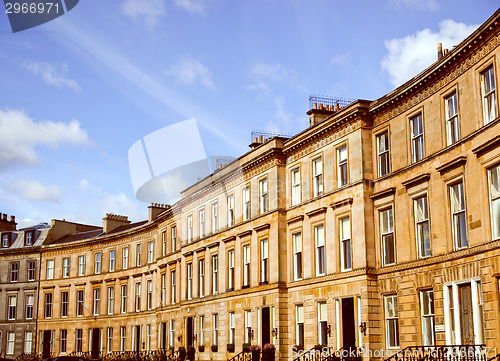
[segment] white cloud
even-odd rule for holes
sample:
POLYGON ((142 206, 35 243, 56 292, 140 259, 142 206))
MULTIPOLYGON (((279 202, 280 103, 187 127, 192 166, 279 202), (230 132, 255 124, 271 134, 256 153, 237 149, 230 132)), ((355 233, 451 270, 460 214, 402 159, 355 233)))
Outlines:
POLYGON ((175 0, 175 4, 179 7, 183 8, 188 11, 190 12, 197 13, 201 14, 204 13, 204 9, 201 3, 201 1, 191 0, 175 0))
POLYGON ((33 165, 38 163, 38 158, 35 149, 36 146, 46 146, 54 148, 62 144, 79 145, 89 145, 90 141, 85 131, 82 129, 78 120, 73 120, 68 123, 47 121, 41 122, 35 122, 27 115, 23 111, 17 110, 0 110, 0 169, 22 164, 28 164, 33 165))
POLYGON ((351 55, 348 51, 347 53, 339 54, 331 58, 330 61, 331 64, 336 66, 343 67, 350 64, 351 62, 351 55))
POLYGON ((9 191, 14 191, 19 193, 24 199, 32 201, 45 202, 59 202, 61 194, 59 187, 57 185, 43 186, 39 181, 22 179, 10 183, 5 187, 9 191))
POLYGON ((391 1, 396 4, 395 5, 399 7, 404 6, 404 7, 415 8, 430 11, 434 11, 438 9, 439 5, 436 0, 395 0, 391 1))
POLYGON ((156 26, 160 18, 166 14, 166 6, 164 0, 125 0, 122 4, 122 13, 136 21, 142 20, 147 26, 152 27, 156 26))
POLYGON ((295 72, 287 68, 280 64, 274 64, 261 63, 254 65, 250 71, 250 76, 252 80, 252 84, 250 84, 246 89, 253 90, 260 90, 269 91, 273 84, 280 83, 291 84, 295 82, 296 78, 295 72))
POLYGON ((388 40, 385 41, 385 46, 388 52, 381 61, 381 66, 389 74, 390 80, 393 86, 399 86, 423 70, 437 60, 437 42, 443 43, 443 48, 451 49, 475 30, 479 25, 467 25, 463 23, 458 23, 452 20, 442 20, 439 25, 439 32, 433 32, 429 29, 425 29, 403 38, 388 40))
POLYGON ((67 64, 63 64, 60 66, 55 66, 48 63, 42 62, 26 61, 21 65, 26 69, 37 75, 41 75, 43 79, 47 84, 62 88, 65 87, 69 88, 76 92, 80 92, 81 88, 79 84, 74 80, 64 77, 68 70, 67 64))
POLYGON ((164 73, 169 76, 173 77, 178 81, 185 85, 191 85, 199 83, 208 88, 215 89, 215 86, 212 80, 211 75, 208 69, 202 64, 198 61, 190 58, 185 58, 178 63, 170 65, 164 73))
POLYGON ((285 134, 292 132, 293 133, 298 129, 303 129, 307 127, 308 118, 300 115, 293 115, 287 108, 286 104, 286 100, 284 96, 280 95, 273 99, 274 107, 275 107, 273 120, 267 123, 266 128, 269 131, 274 133, 285 134))

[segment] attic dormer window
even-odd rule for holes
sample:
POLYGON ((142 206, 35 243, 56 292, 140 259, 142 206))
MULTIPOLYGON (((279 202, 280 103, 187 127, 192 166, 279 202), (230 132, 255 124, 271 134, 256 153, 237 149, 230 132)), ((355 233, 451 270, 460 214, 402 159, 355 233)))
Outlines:
POLYGON ((34 232, 32 231, 25 231, 25 246, 31 246, 33 244, 34 232))
POLYGON ((2 233, 2 246, 3 248, 7 248, 10 247, 11 239, 11 234, 10 232, 8 233, 2 233))

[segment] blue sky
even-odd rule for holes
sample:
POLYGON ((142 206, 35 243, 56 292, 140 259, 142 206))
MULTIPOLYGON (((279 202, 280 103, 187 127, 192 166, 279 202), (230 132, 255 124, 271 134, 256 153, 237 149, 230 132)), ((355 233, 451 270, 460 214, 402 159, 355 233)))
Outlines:
POLYGON ((207 155, 240 155, 247 151, 252 130, 260 129, 295 134, 307 127, 308 96, 315 94, 375 100, 408 80, 436 60, 436 42, 450 48, 468 35, 499 8, 500 0, 375 0, 355 1, 314 0, 82 0, 75 8, 63 16, 41 26, 13 34, 4 11, 0 15, 0 212, 15 215, 20 227, 56 218, 99 225, 103 216, 110 212, 126 215, 133 221, 147 218, 147 204, 135 200, 128 168, 127 151, 138 139, 167 125, 196 117, 207 155))

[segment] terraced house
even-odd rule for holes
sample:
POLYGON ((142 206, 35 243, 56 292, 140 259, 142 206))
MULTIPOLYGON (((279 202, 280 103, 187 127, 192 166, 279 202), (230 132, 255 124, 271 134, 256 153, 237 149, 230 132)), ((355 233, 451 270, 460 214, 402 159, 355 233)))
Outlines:
POLYGON ((363 345, 365 359, 388 358, 387 352, 419 345, 485 345, 492 348, 500 344, 500 126, 497 89, 500 61, 500 10, 453 50, 439 52, 438 60, 422 73, 378 100, 341 103, 331 99, 312 98, 309 113, 310 127, 292 137, 254 138, 249 152, 185 190, 180 201, 170 206, 150 205, 148 220, 133 224, 124 216, 106 214, 103 229, 54 220, 41 248, 41 265, 37 322, 37 351, 58 354, 91 351, 95 354, 139 350, 151 350, 195 346, 198 360, 226 360, 242 351, 242 344, 276 344, 279 360, 293 359, 299 349, 309 350, 316 344, 347 350, 363 345))

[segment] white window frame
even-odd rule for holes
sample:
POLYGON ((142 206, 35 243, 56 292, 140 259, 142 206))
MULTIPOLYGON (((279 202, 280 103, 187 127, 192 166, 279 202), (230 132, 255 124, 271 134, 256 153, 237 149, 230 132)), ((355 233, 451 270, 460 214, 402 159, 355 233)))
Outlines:
POLYGON ((70 273, 70 258, 68 257, 64 257, 62 261, 63 265, 62 270, 62 277, 64 278, 68 278, 70 273))
POLYGON ((100 288, 96 288, 94 289, 93 290, 93 314, 94 316, 98 316, 100 313, 100 288))
POLYGON ((315 251, 315 265, 316 277, 326 275, 326 260, 325 241, 324 226, 325 225, 321 224, 314 227, 315 251))
POLYGON ((456 90, 445 98, 445 109, 446 127, 447 147, 457 142, 460 138, 459 122, 458 111, 458 96, 456 90))
POLYGON ((496 94, 496 82, 494 68, 493 63, 481 73, 481 84, 482 96, 483 110, 484 124, 487 124, 497 118, 498 114, 496 94))
POLYGON ((234 195, 232 194, 228 196, 227 197, 227 224, 229 228, 235 224, 234 203, 234 195))
POLYGON ((16 320, 17 316, 17 295, 8 295, 7 298, 7 319, 10 320, 16 320))
POLYGON ((173 226, 171 229, 171 251, 174 252, 175 252, 177 248, 176 246, 177 234, 177 230, 176 226, 173 226))
POLYGON ((113 328, 111 327, 107 327, 107 334, 106 347, 106 351, 107 353, 111 353, 113 349, 113 328))
POLYGON ((136 284, 135 282, 135 312, 140 312, 141 310, 141 282, 137 282, 136 284))
POLYGON ((116 250, 110 250, 109 253, 109 272, 114 272, 116 269, 116 250))
POLYGON ((193 267, 192 262, 188 263, 187 262, 186 268, 187 284, 186 291, 187 291, 186 295, 188 300, 191 300, 193 297, 192 289, 193 281, 193 267))
POLYGON ((390 173, 391 169, 390 163, 390 149, 389 132, 390 131, 386 130, 376 136, 377 149, 377 153, 378 177, 382 177, 390 173))
POLYGON ((96 274, 100 274, 102 269, 102 253, 100 252, 98 252, 94 254, 94 265, 95 265, 94 269, 94 273, 96 274))
POLYGON ((199 297, 204 297, 205 295, 205 260, 201 258, 198 262, 198 276, 199 274, 198 281, 198 293, 199 297))
POLYGON ((215 202, 211 204, 212 216, 212 233, 218 232, 219 228, 218 211, 218 204, 219 203, 215 202))
POLYGON ((76 313, 77 317, 82 317, 84 313, 84 290, 77 290, 76 293, 76 313), (81 297, 78 296, 82 295, 81 296, 81 297))
POLYGON ((12 355, 14 354, 15 346, 15 332, 7 332, 6 354, 7 355, 12 355))
POLYGON ((108 315, 112 315, 114 312, 114 286, 111 286, 107 287, 107 294, 108 298, 107 303, 107 313, 108 315))
POLYGON ((394 349, 399 347, 399 327, 398 304, 398 300, 397 295, 388 295, 384 297, 385 326, 386 341, 387 349, 394 349), (392 333, 394 337, 390 337, 392 333))
POLYGON ((61 318, 66 318, 68 315, 69 296, 69 292, 67 291, 63 291, 59 294, 61 295, 61 306, 60 310, 61 318))
POLYGON ((200 238, 203 238, 205 235, 205 209, 203 208, 201 209, 199 209, 199 230, 200 238))
POLYGON ((124 247, 122 250, 122 269, 124 270, 128 269, 129 265, 129 247, 124 247))
POLYGON ((312 160, 312 164, 313 184, 313 198, 320 196, 323 194, 323 173, 322 158, 321 156, 312 160))
POLYGON ((228 251, 228 289, 230 290, 234 290, 235 286, 235 252, 233 248, 232 250, 228 251))
POLYGON ((171 304, 175 304, 176 302, 176 271, 174 270, 172 271, 171 272, 171 304))
POLYGON ((418 258, 423 258, 432 256, 432 249, 431 236, 429 216, 428 209, 428 198, 426 194, 420 196, 413 199, 414 207, 415 235, 417 250, 417 254, 418 258))
POLYGON ((381 243, 382 257, 382 265, 387 266, 392 265, 396 263, 396 245, 394 227, 394 213, 392 205, 391 207, 384 209, 379 211, 380 223, 381 243), (392 236, 392 248, 393 258, 392 262, 388 261, 388 252, 386 239, 391 238, 392 236), (384 223, 384 215, 388 211, 387 224, 384 223), (386 224, 387 228, 385 226, 386 224))
POLYGON ((423 116, 421 112, 410 118, 411 140, 412 163, 416 163, 425 158, 425 144, 424 139, 423 116), (418 127, 415 126, 418 125, 418 127))
POLYGON ((260 271, 261 275, 260 280, 261 284, 265 284, 269 282, 269 242, 267 238, 260 241, 261 263, 260 271))
POLYGON ((490 198, 491 230, 492 228, 492 239, 500 239, 500 164, 497 165, 488 170, 488 179, 490 198))
POLYGON ((242 217, 243 221, 250 219, 250 186, 247 186, 243 188, 242 193, 242 217))
POLYGON ((148 244, 148 256, 147 263, 153 263, 154 261, 154 241, 149 241, 148 244))
POLYGON ((52 259, 46 261, 46 279, 49 280, 54 279, 54 260, 52 259))
POLYGON ((214 295, 218 294, 218 287, 219 289, 218 280, 218 256, 216 255, 212 255, 212 294, 214 295))
POLYGON ((304 306, 302 305, 296 305, 295 308, 295 344, 297 345, 304 346, 305 341, 304 322, 304 306))
POLYGON ((30 293, 25 295, 26 308, 25 319, 29 320, 33 319, 34 305, 34 294, 30 293))
POLYGON ((244 342, 250 344, 251 342, 251 310, 244 310, 244 342))
POLYGON ((349 176, 348 159, 348 155, 347 144, 337 148, 337 179, 339 188, 345 186, 349 183, 349 176))
POLYGON ((141 265, 141 261, 142 245, 143 244, 140 243, 136 244, 136 267, 140 267, 141 265))
POLYGON ((350 216, 345 216, 339 219, 340 244, 341 264, 341 271, 347 271, 352 270, 352 252, 351 231, 351 227, 350 216))
POLYGON ((236 330, 235 313, 233 312, 229 312, 229 344, 235 344, 236 334, 236 330))
POLYGON ((128 285, 124 284, 120 287, 121 294, 120 295, 120 312, 121 314, 125 314, 127 311, 127 301, 128 285))
POLYGON ((212 345, 218 345, 219 337, 218 331, 219 327, 219 315, 216 313, 212 315, 212 330, 213 328, 212 337, 212 345))
POLYGON ((291 199, 292 207, 301 203, 301 192, 300 167, 291 170, 291 199))
POLYGON ((268 183, 267 178, 266 178, 259 180, 259 206, 260 214, 264 214, 265 213, 269 210, 268 183))
POLYGON ((326 301, 322 301, 317 303, 317 315, 318 319, 317 330, 318 331, 317 338, 317 343, 320 345, 326 346, 328 343, 327 329, 326 328, 328 323, 327 310, 327 305, 326 301))
POLYGON ((292 234, 293 252, 293 260, 294 280, 302 280, 303 276, 303 251, 302 232, 297 232, 292 234))
POLYGON ((422 326, 422 346, 431 346, 435 345, 435 317, 434 298, 434 294, 433 290, 421 290, 420 293, 421 324, 422 326))
POLYGON ((251 251, 250 246, 251 245, 247 244, 243 246, 243 287, 249 287, 250 285, 251 269, 251 251))
POLYGON ((465 186, 463 180, 459 181, 449 186, 450 202, 450 206, 453 239, 455 250, 465 248, 469 245, 468 244, 467 224, 466 215, 465 186), (464 235, 466 239, 462 239, 464 235))

